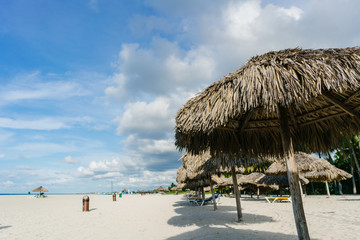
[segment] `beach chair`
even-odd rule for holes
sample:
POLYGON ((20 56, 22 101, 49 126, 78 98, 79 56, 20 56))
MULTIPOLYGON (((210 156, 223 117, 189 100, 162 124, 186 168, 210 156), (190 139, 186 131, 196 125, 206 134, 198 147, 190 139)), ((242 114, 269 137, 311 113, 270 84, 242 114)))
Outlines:
MULTIPOLYGON (((213 198, 211 197, 204 199, 197 199, 189 200, 189 204, 196 204, 198 206, 203 206, 205 204, 213 201, 213 198)), ((219 195, 215 195, 215 201, 219 202, 220 198, 220 196, 219 195)))
POLYGON ((291 200, 291 196, 287 196, 279 197, 271 196, 269 197, 265 197, 265 199, 266 199, 268 203, 283 202, 292 202, 291 200))

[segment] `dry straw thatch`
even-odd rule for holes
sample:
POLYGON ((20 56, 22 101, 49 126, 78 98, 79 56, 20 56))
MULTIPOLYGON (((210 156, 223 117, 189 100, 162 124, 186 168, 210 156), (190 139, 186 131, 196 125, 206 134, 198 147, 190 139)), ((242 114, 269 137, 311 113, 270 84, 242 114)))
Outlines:
POLYGON ((219 157, 212 157, 209 150, 199 154, 192 154, 188 152, 184 153, 181 159, 184 167, 187 171, 188 178, 193 179, 209 178, 209 176, 216 174, 220 175, 223 173, 230 173, 233 166, 236 173, 242 173, 245 171, 245 167, 256 166, 266 161, 265 159, 257 158, 239 158, 231 159, 225 156, 219 157))
POLYGON ((233 184, 232 178, 228 178, 223 175, 217 176, 219 175, 212 175, 212 181, 214 181, 216 188, 221 187, 223 187, 232 186, 233 184))
MULTIPOLYGON (((329 169, 333 166, 329 163, 329 162, 325 160, 303 152, 299 152, 295 153, 295 159, 297 168, 300 173, 303 174, 306 172, 310 172, 317 171, 317 172, 329 169)), ((266 172, 267 176, 268 175, 276 176, 287 175, 286 163, 283 161, 279 160, 271 164, 268 168, 266 172)))
POLYGON ((307 172, 303 174, 303 178, 304 177, 308 179, 312 182, 325 182, 338 181, 345 180, 352 177, 352 175, 341 169, 334 167, 336 166, 331 165, 331 168, 326 170, 320 171, 307 172))
POLYGON ((42 186, 40 186, 32 190, 32 192, 48 192, 48 190, 42 186))
POLYGON ((169 190, 168 189, 161 186, 159 187, 154 191, 157 192, 168 192, 169 190))
POLYGON ((179 149, 186 149, 191 152, 198 153, 209 148, 213 154, 242 154, 256 156, 260 154, 269 155, 277 155, 282 153, 280 126, 278 118, 279 106, 287 108, 289 113, 288 118, 292 140, 295 151, 322 152, 340 145, 342 137, 360 131, 360 117, 359 112, 360 106, 360 47, 353 48, 308 50, 296 49, 288 49, 276 52, 270 52, 260 56, 253 57, 243 66, 214 83, 195 97, 189 100, 178 112, 176 118, 176 144, 179 149))
MULTIPOLYGON (((289 187, 289 184, 288 177, 284 175, 280 176, 273 176, 265 175, 265 176, 257 181, 257 184, 261 186, 261 185, 268 186, 277 186, 283 188, 289 187)), ((300 180, 302 185, 310 183, 309 182, 309 180, 301 176, 300 175, 300 180)))
MULTIPOLYGON (((334 166, 324 159, 318 158, 309 154, 299 152, 295 154, 295 159, 298 171, 299 171, 301 176, 313 182, 329 182, 333 181, 338 180, 338 181, 347 179, 352 177, 352 175, 334 166)), ((269 167, 266 172, 267 175, 277 176, 286 175, 287 171, 285 163, 281 161, 273 162, 269 167)))

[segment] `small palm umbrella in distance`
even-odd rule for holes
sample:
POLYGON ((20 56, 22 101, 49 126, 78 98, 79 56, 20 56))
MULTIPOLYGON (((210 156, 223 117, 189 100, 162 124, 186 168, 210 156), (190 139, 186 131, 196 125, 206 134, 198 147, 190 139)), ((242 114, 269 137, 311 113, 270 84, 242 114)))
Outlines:
POLYGON ((34 189, 33 188, 32 192, 39 192, 39 195, 41 195, 41 192, 48 192, 48 190, 42 186, 39 187, 34 189))
POLYGON ((294 151, 325 152, 342 144, 342 138, 360 132, 360 47, 353 48, 308 50, 296 49, 288 49, 276 52, 271 52, 252 58, 243 66, 210 86, 198 95, 187 102, 178 112, 176 119, 176 144, 179 149, 186 149, 191 152, 197 153, 210 148, 212 155, 225 154, 253 156, 264 155, 281 155, 286 160, 294 215, 299 239, 310 239, 309 235, 299 187, 299 178, 294 158, 294 151))

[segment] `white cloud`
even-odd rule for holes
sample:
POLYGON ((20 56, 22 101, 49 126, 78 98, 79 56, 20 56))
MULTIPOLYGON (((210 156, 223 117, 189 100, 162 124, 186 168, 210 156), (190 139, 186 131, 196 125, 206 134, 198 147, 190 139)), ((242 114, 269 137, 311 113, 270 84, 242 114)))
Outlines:
POLYGON ((65 99, 70 97, 79 96, 84 96, 89 94, 90 92, 86 90, 78 83, 74 81, 70 80, 57 80, 57 78, 64 77, 51 74, 44 76, 39 72, 35 72, 27 74, 19 75, 15 77, 10 85, 4 85, 0 87, 0 100, 1 104, 17 102, 27 100, 52 99, 65 99), (45 80, 53 80, 51 81, 43 81, 45 80))
POLYGON ((8 118, 0 118, 0 127, 4 128, 17 129, 23 129, 44 130, 55 130, 65 128, 69 128, 69 127, 65 122, 60 120, 61 119, 47 118, 32 120, 26 120, 16 119, 16 120, 8 118))
POLYGON ((175 147, 174 140, 173 138, 167 139, 162 139, 158 140, 154 139, 146 139, 140 138, 136 135, 130 135, 127 139, 125 143, 128 148, 133 149, 144 155, 144 156, 149 155, 159 154, 170 153, 177 153, 177 151, 175 147))
POLYGON ((75 159, 71 156, 66 156, 63 161, 66 163, 71 164, 78 164, 79 162, 80 161, 75 159))
POLYGON ((4 182, 0 185, 3 185, 5 188, 14 186, 15 184, 15 183, 9 180, 8 180, 4 182))
POLYGON ((119 118, 115 120, 119 125, 117 131, 118 134, 122 134, 132 132, 155 131, 166 131, 174 126, 174 110, 169 107, 171 107, 168 99, 161 97, 149 103, 143 102, 128 103, 125 107, 125 111, 123 115, 119 118))
POLYGON ((137 99, 143 96, 151 96, 160 95, 167 96, 180 91, 195 91, 200 90, 199 86, 194 89, 194 79, 199 83, 210 82, 214 67, 214 62, 211 51, 202 47, 194 48, 188 51, 183 51, 176 42, 171 42, 162 38, 154 38, 151 43, 151 48, 140 48, 138 44, 124 44, 119 55, 119 73, 114 74, 112 78, 113 86, 109 86, 105 91, 108 95, 122 99, 137 99))
POLYGON ((16 169, 30 171, 35 170, 33 167, 22 165, 18 166, 16 166, 16 169))

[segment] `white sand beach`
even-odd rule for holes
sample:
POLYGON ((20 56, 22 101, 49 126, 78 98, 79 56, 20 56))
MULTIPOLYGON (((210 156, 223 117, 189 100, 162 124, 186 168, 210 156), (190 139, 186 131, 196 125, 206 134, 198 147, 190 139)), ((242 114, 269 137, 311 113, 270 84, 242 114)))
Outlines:
MULTIPOLYGON (((0 239, 24 239, 28 240, 35 239, 82 239, 86 240, 99 239, 204 239, 297 239, 295 224, 293 218, 291 203, 268 203, 263 199, 242 198, 242 204, 244 219, 242 223, 235 222, 236 216, 235 198, 221 197, 218 211, 213 211, 213 205, 208 205, 201 207, 188 205, 181 195, 124 195, 113 203, 111 195, 90 195, 90 212, 82 212, 82 195, 52 195, 39 199, 26 196, 0 196, 0 239)), ((359 239, 360 225, 360 196, 347 195, 328 198, 324 196, 309 196, 303 200, 311 239, 359 239)))

